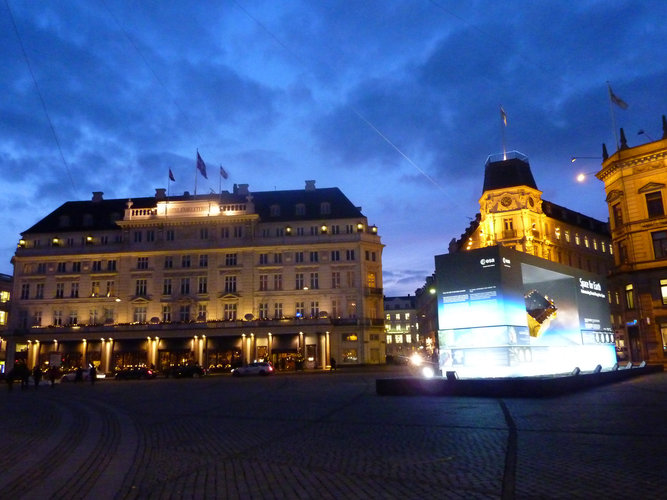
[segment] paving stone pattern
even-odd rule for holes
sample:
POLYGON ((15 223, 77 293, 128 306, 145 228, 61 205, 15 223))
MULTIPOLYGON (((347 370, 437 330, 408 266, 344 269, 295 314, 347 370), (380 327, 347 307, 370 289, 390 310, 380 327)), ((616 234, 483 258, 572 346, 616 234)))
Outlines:
POLYGON ((375 394, 375 379, 397 375, 400 368, 341 370, 331 373, 279 374, 273 377, 236 379, 226 375, 193 380, 105 381, 95 384, 71 384, 0 392, 0 498, 169 499, 195 498, 250 499, 402 499, 665 498, 664 472, 667 468, 667 374, 657 374, 555 398, 537 399, 506 399, 451 397, 382 397, 375 394))

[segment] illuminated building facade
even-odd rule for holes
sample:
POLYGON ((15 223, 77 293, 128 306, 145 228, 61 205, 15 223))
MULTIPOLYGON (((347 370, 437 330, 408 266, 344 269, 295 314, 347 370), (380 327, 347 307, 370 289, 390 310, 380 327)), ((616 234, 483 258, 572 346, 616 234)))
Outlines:
POLYGON ((607 224, 543 199, 533 177, 527 157, 519 152, 513 151, 504 155, 492 155, 486 161, 483 193, 479 201, 480 212, 460 239, 450 242, 449 253, 499 245, 555 262, 605 276, 613 262, 611 241, 607 224))
POLYGON ((6 351, 7 345, 7 330, 8 328, 12 288, 12 278, 11 276, 0 273, 0 374, 5 372, 6 351))
POLYGON ((423 340, 420 335, 417 319, 416 308, 416 296, 407 295, 407 296, 384 297, 384 306, 386 337, 386 352, 388 362, 397 361, 399 357, 407 357, 416 352, 420 352, 423 345, 423 340))
POLYGON ((67 202, 23 233, 14 258, 14 295, 9 338, 17 357, 25 357, 29 367, 58 361, 69 367, 94 363, 107 373, 124 366, 153 365, 159 369, 192 361, 221 371, 259 358, 273 361, 277 369, 326 368, 333 357, 339 365, 385 362, 382 280, 382 245, 377 230, 338 188, 316 189, 314 181, 306 181, 305 189, 250 193, 247 184, 235 185, 231 194, 166 196, 164 189, 157 189, 155 197, 104 200, 101 192, 94 193, 91 201, 67 202))
POLYGON ((604 182, 610 217, 611 234, 615 252, 615 260, 609 280, 613 322, 620 339, 621 356, 633 362, 644 361, 664 364, 667 359, 667 218, 664 205, 667 194, 667 122, 663 116, 663 134, 662 139, 634 147, 628 147, 622 128, 620 146, 613 155, 608 156, 604 147, 602 168, 595 176, 604 182))

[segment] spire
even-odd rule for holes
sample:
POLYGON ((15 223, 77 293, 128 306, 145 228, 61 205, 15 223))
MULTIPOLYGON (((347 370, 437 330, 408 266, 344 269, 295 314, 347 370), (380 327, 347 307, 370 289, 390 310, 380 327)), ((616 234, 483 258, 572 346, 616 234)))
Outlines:
POLYGON ((628 147, 627 140, 625 136, 624 130, 622 127, 620 130, 620 148, 621 150, 629 148, 628 147))
POLYGON ((662 115, 662 122, 663 134, 662 139, 667 139, 667 119, 665 115, 662 115))
POLYGON ((608 156, 607 148, 605 143, 602 143, 602 157, 603 161, 608 159, 609 155, 608 156))

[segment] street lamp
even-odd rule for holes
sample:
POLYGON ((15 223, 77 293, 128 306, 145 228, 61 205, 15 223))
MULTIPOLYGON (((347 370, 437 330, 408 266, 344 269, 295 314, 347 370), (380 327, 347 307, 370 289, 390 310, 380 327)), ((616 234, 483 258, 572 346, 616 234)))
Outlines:
MULTIPOLYGON (((580 159, 592 159, 601 160, 602 158, 601 157, 593 156, 573 156, 569 158, 572 164, 573 163, 580 159)), ((597 172, 593 171, 589 172, 581 173, 577 174, 576 179, 580 183, 585 181, 587 176, 588 176, 597 172)))

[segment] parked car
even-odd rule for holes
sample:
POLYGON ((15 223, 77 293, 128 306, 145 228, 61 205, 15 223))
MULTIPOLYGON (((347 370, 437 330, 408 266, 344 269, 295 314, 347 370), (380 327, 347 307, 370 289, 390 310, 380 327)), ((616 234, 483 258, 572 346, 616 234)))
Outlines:
MULTIPOLYGON (((60 376, 60 382, 65 383, 74 382, 76 379, 76 370, 65 373, 61 378, 60 376)), ((81 376, 83 381, 90 381, 90 369, 82 369, 81 376)), ((96 379, 105 379, 105 374, 97 370, 96 373, 96 379)), ((44 373, 43 380, 48 380, 48 373, 44 373)))
POLYGON ((274 373, 274 368, 271 362, 267 361, 262 361, 258 362, 252 362, 245 366, 238 367, 233 369, 231 373, 235 376, 258 375, 265 376, 270 375, 274 373))
POLYGON ((181 365, 173 366, 163 370, 164 375, 167 377, 173 376, 175 378, 198 378, 204 376, 206 373, 204 369, 199 365, 197 364, 189 364, 185 365, 181 365))
POLYGON ((152 379, 156 377, 155 371, 149 368, 145 367, 129 367, 116 372, 115 377, 117 380, 144 379, 152 379))

